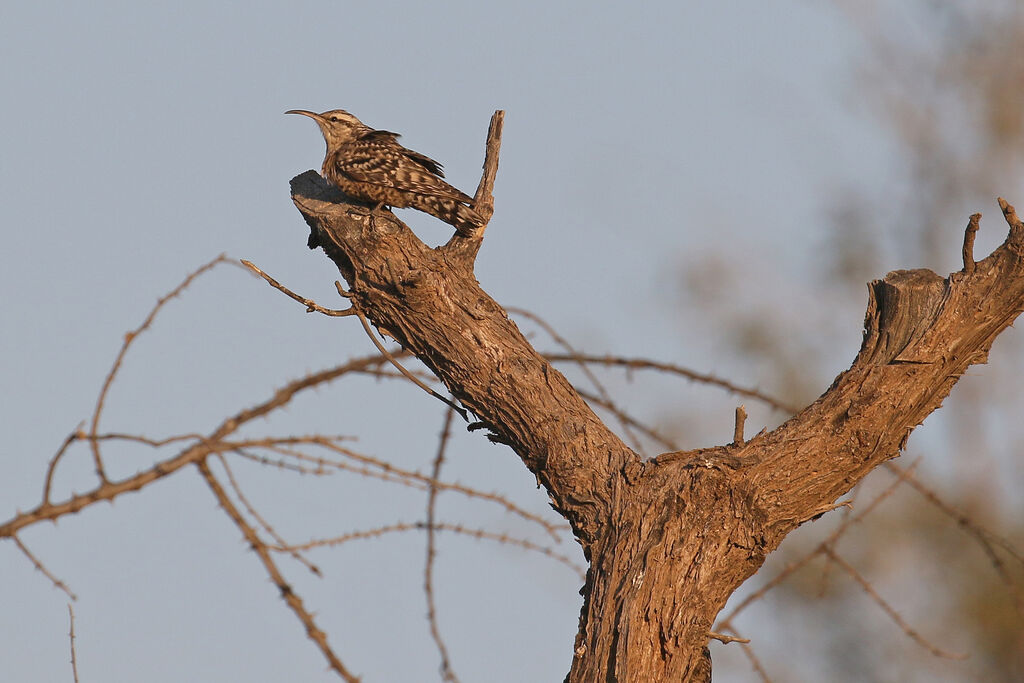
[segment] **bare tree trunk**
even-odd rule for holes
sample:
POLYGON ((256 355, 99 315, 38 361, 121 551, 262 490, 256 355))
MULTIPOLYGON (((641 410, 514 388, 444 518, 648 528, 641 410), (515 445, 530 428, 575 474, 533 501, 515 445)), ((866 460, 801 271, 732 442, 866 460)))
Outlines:
POLYGON ((561 374, 533 349, 501 307, 480 288, 472 269, 482 235, 454 238, 441 248, 429 249, 405 225, 385 212, 371 215, 363 205, 349 201, 312 171, 292 179, 292 197, 311 228, 310 246, 322 246, 349 284, 354 308, 425 363, 489 433, 491 439, 508 444, 547 490, 554 508, 568 520, 590 563, 569 681, 710 681, 709 633, 715 618, 730 596, 795 527, 832 509, 835 501, 874 468, 898 454, 912 429, 937 407, 970 363, 984 362, 992 341, 1024 308, 1024 227, 1007 204, 1003 208, 1011 228, 1007 242, 979 264, 965 254, 965 269, 944 280, 930 271, 897 271, 871 284, 863 345, 855 361, 818 400, 777 429, 744 443, 697 451, 667 453, 645 462, 606 427, 561 374))

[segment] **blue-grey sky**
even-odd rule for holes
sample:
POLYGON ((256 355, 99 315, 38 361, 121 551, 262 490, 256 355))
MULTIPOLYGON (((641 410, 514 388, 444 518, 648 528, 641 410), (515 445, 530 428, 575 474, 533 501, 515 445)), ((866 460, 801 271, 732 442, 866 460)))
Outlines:
MULTIPOLYGON (((221 252, 253 261, 296 291, 335 306, 333 265, 305 247, 306 227, 287 196, 290 177, 321 164, 324 143, 311 121, 282 115, 287 108, 347 108, 370 125, 404 133, 403 143, 444 163, 451 182, 471 193, 477 182, 488 118, 495 108, 507 111, 495 212, 476 269, 482 285, 502 304, 530 308, 589 351, 652 356, 728 375, 712 324, 678 311, 679 270, 704 254, 731 248, 758 279, 745 294, 754 309, 797 294, 805 267, 825 240, 827 196, 850 179, 891 175, 893 157, 853 91, 851 72, 861 45, 842 17, 813 3, 345 2, 246 3, 185 1, 171 5, 131 2, 9 2, 0 9, 0 140, 0 187, 2 322, 0 373, 5 440, 0 463, 0 517, 37 504, 48 457, 90 411, 123 336, 188 271, 221 252)), ((82 681, 336 681, 200 479, 190 470, 116 501, 23 533, 21 538, 74 590, 79 674, 82 681)), ((200 281, 139 340, 109 398, 103 429, 157 435, 208 430, 223 416, 262 399, 287 380, 373 350, 354 320, 317 318, 241 271, 227 266, 200 281)), ((440 622, 462 681, 561 680, 568 668, 579 609, 578 577, 561 565, 513 548, 441 536, 437 572, 440 622)), ((406 534, 314 553, 324 579, 281 561, 346 665, 369 681, 432 680, 439 664, 427 630, 422 590, 423 537, 406 534)), ((351 381, 304 398, 265 428, 267 433, 327 432, 360 435, 359 449, 426 472, 442 420, 441 407, 411 387, 351 381)), ((338 475, 322 481, 243 469, 246 491, 295 540, 422 518, 423 496, 338 475)), ((0 679, 15 681, 69 681, 66 599, 9 543, 0 546, 0 679)), ((510 451, 462 433, 453 444, 448 476, 544 511, 547 501, 510 451)), ((438 516, 543 540, 534 530, 497 508, 442 495, 438 516)), ((56 482, 59 494, 92 486, 87 451, 78 450, 56 482)), ((111 470, 124 477, 151 462, 146 450, 111 450, 111 470)), ((677 398, 634 393, 635 413, 665 419, 677 398)), ((400 213, 428 243, 447 240, 448 227, 407 210, 400 213)), ((731 439, 731 398, 718 396, 708 429, 731 439)), ((860 314, 851 317, 839 358, 847 362, 859 343, 860 314)), ((860 307, 866 294, 858 289, 842 304, 860 307)), ((674 390, 687 397, 714 390, 683 386, 674 390)))

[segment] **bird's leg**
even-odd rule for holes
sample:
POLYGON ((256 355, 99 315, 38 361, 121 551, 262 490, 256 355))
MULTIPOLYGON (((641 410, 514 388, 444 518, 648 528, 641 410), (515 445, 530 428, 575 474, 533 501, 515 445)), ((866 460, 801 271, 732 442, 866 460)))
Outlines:
POLYGON ((373 208, 370 212, 370 225, 372 229, 376 230, 376 218, 380 210, 386 207, 385 202, 377 202, 373 208))

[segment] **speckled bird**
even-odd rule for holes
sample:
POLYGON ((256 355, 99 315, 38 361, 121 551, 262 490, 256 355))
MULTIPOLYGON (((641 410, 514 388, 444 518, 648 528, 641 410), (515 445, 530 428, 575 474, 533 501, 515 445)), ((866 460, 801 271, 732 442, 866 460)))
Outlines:
POLYGON ((349 196, 365 201, 397 208, 413 208, 426 212, 453 226, 462 235, 484 224, 484 220, 472 207, 472 198, 443 180, 442 165, 429 157, 406 148, 398 143, 399 134, 369 127, 345 110, 331 110, 319 114, 305 110, 288 110, 287 114, 299 114, 313 119, 318 125, 324 137, 327 149, 322 168, 322 175, 349 196))

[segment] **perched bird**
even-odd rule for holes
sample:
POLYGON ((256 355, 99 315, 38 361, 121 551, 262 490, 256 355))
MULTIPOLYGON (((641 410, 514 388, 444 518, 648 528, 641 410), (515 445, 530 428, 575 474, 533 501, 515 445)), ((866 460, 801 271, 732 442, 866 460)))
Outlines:
POLYGON ((406 148, 398 143, 399 134, 369 127, 344 110, 331 110, 319 114, 304 110, 288 110, 287 114, 300 114, 311 118, 318 124, 326 142, 327 151, 322 168, 322 175, 349 196, 365 201, 397 208, 411 207, 426 212, 453 226, 461 234, 467 234, 486 222, 472 207, 473 199, 445 181, 441 164, 426 156, 406 148))

